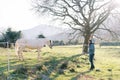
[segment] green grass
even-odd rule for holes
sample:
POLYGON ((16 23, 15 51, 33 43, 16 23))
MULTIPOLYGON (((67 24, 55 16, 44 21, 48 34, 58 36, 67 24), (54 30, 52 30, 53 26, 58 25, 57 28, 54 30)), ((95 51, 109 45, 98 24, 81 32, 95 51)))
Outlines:
POLYGON ((97 46, 96 45, 95 57, 95 61, 94 61, 96 69, 92 71, 89 71, 90 63, 89 65, 88 55, 80 55, 82 51, 82 47, 77 45, 78 46, 57 46, 52 48, 54 49, 44 48, 42 49, 40 61, 37 60, 37 52, 35 52, 36 50, 29 51, 23 53, 25 61, 19 61, 16 57, 16 55, 14 49, 6 49, 0 48, 0 80, 6 80, 7 76, 8 77, 12 80, 33 80, 31 79, 38 80, 44 80, 45 78, 49 78, 52 80, 119 80, 120 78, 120 47, 104 47, 100 48, 97 46), (7 70, 8 66, 7 62, 8 60, 8 54, 10 54, 10 71, 7 70))

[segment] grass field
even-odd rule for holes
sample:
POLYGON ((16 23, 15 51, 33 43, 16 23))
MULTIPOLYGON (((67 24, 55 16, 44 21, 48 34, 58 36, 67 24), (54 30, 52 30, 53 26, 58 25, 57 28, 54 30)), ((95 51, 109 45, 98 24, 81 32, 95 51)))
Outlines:
POLYGON ((90 63, 89 65, 88 55, 80 55, 82 51, 82 50, 81 46, 77 45, 78 46, 59 46, 53 47, 53 49, 52 50, 48 48, 43 48, 41 54, 41 58, 39 62, 37 59, 37 52, 34 50, 26 52, 24 52, 24 57, 25 61, 18 61, 18 59, 16 57, 14 49, 6 49, 0 48, 0 80, 7 80, 8 77, 9 79, 10 80, 120 80, 120 47, 105 47, 99 48, 97 45, 96 47, 94 64, 95 62, 95 70, 91 71, 89 71, 90 63), (10 54, 10 70, 8 73, 8 58, 8 54, 10 54))

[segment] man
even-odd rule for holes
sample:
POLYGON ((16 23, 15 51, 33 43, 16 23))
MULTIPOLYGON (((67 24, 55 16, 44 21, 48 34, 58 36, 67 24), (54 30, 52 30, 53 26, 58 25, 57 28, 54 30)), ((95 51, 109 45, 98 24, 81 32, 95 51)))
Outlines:
POLYGON ((90 70, 93 70, 95 67, 93 62, 94 58, 95 47, 94 46, 95 41, 93 37, 93 33, 90 37, 89 42, 89 59, 91 66, 90 65, 90 70))

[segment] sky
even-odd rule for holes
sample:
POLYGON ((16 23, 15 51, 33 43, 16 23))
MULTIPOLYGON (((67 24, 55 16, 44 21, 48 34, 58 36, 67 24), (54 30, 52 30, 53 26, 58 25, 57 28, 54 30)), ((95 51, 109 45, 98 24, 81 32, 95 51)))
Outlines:
MULTIPOLYGON (((47 17, 39 16, 36 14, 34 10, 30 10, 32 9, 31 2, 31 0, 0 0, 0 29, 7 28, 7 27, 11 27, 13 29, 18 30, 22 30, 31 28, 37 26, 41 24, 50 24, 51 19, 47 17)), ((118 3, 120 3, 120 1, 118 0, 115 1, 118 3)))
POLYGON ((44 16, 45 17, 41 16, 38 16, 36 12, 35 14, 35 11, 30 9, 32 9, 31 2, 31 0, 0 0, 0 29, 2 28, 6 28, 10 27, 16 30, 22 30, 31 28, 37 26, 41 24, 49 23, 50 22, 50 18, 49 20, 48 18, 44 16))

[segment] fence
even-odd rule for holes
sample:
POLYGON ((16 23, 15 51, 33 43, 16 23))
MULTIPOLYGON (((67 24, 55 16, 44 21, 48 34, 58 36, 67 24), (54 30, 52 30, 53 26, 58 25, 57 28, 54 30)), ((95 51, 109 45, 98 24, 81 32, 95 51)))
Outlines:
MULTIPOLYGON (((7 49, 7 63, 8 65, 7 66, 8 74, 9 76, 10 68, 10 52, 8 51, 9 45, 9 43, 7 42, 0 42, 0 44, 4 44, 3 45, 5 44, 7 49)), ((8 75, 7 80, 10 80, 8 75)))
POLYGON ((101 41, 100 46, 120 46, 120 42, 102 42, 101 41))

